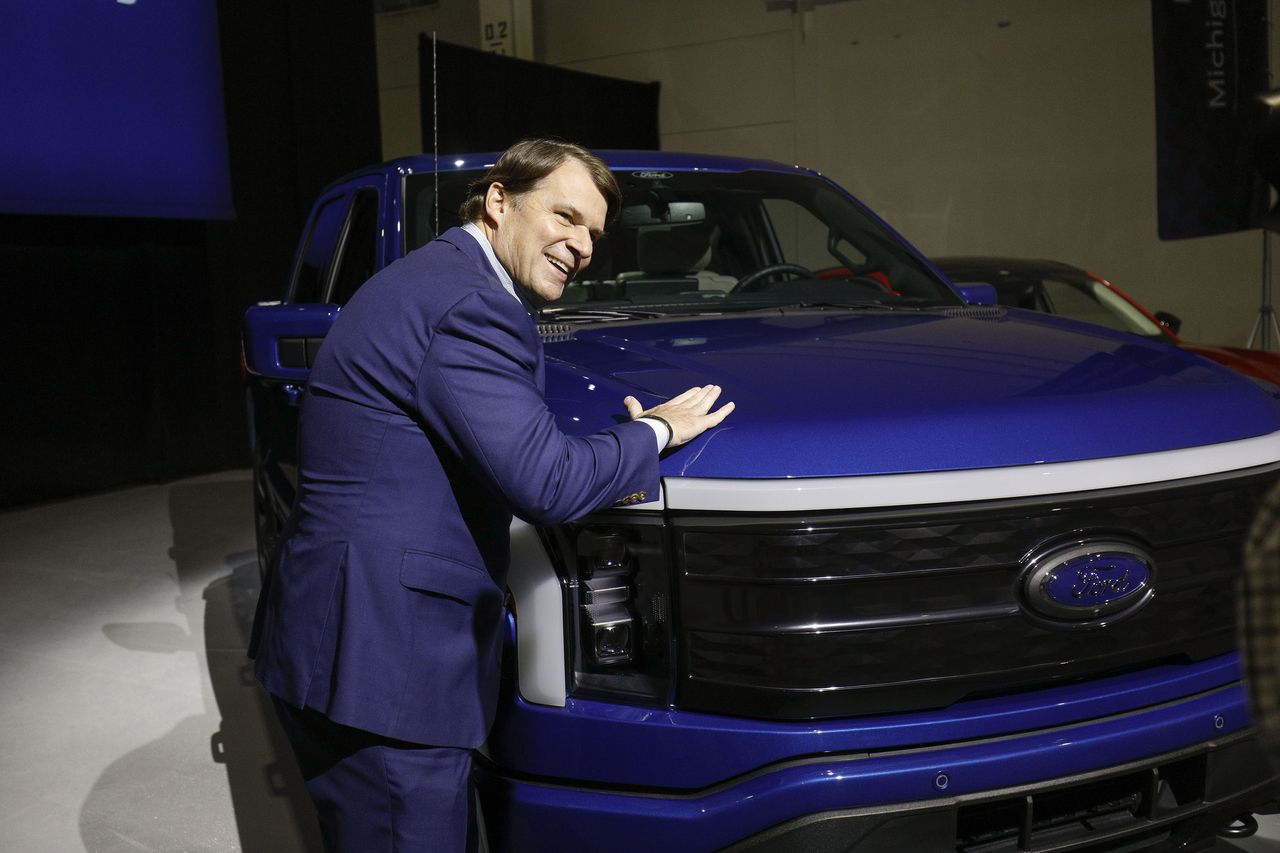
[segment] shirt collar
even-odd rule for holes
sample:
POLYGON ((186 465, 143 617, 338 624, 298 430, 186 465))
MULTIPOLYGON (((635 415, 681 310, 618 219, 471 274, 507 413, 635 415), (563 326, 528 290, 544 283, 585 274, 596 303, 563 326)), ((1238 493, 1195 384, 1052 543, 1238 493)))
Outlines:
POLYGON ((471 235, 477 242, 483 250, 490 265, 505 289, 518 301, 524 304, 517 292, 513 281, 511 277, 499 262, 488 239, 476 223, 468 222, 462 225, 462 229, 471 235))

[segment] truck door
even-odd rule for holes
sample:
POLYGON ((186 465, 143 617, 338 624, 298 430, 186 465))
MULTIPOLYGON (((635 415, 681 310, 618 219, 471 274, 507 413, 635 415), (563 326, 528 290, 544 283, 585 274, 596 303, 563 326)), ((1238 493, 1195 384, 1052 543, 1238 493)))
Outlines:
POLYGON ((321 198, 315 206, 297 254, 284 301, 255 305, 246 312, 244 324, 244 354, 254 476, 259 561, 263 569, 292 505, 297 487, 296 437, 299 408, 311 365, 342 304, 384 263, 379 236, 380 190, 375 184, 344 187, 321 198))

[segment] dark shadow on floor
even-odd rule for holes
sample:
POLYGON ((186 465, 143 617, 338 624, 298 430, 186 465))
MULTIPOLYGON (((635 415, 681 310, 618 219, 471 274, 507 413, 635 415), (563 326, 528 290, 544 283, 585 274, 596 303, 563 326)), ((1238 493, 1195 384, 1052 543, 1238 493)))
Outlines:
POLYGON ((229 576, 209 584, 205 590, 205 631, 209 673, 222 724, 211 740, 211 756, 225 766, 243 851, 322 851, 314 809, 285 737, 280 729, 267 692, 253 679, 252 664, 244 655, 259 587, 256 557, 251 551, 229 576))
POLYGON ((102 853, 144 850, 221 851, 251 853, 319 853, 322 849, 313 808, 265 692, 253 679, 251 662, 244 656, 260 582, 252 540, 251 487, 246 479, 176 484, 170 488, 169 511, 177 586, 177 622, 105 625, 106 636, 119 645, 141 654, 192 651, 201 665, 206 714, 185 718, 162 738, 131 751, 112 763, 97 781, 81 809, 81 836, 87 850, 102 853), (234 815, 234 826, 226 820, 228 791, 234 815))

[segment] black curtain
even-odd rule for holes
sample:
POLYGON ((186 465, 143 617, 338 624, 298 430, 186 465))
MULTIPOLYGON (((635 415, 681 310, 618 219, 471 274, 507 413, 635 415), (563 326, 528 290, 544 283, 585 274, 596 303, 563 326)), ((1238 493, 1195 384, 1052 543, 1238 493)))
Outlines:
POLYGON ((1157 143, 1158 234, 1163 240, 1194 237, 1258 228, 1267 209, 1268 189, 1257 168, 1254 154, 1260 111, 1253 97, 1266 90, 1268 77, 1266 0, 1152 0, 1157 143))
POLYGON ((153 482, 249 464, 247 432, 239 372, 239 328, 244 310, 255 301, 279 298, 306 211, 328 181, 381 157, 372 0, 219 0, 218 7, 230 167, 236 219, 223 221, 0 215, 0 284, 6 295, 0 318, 0 362, 5 372, 0 398, 5 440, 0 443, 0 507, 141 482, 153 482))
POLYGON ((433 114, 433 60, 431 35, 421 34, 419 42, 419 57, 423 149, 430 152, 433 146, 433 115, 438 115, 438 143, 440 153, 500 151, 522 138, 538 136, 556 137, 592 148, 659 149, 658 110, 660 83, 637 82, 581 72, 490 53, 436 40, 434 63, 438 112, 433 114))

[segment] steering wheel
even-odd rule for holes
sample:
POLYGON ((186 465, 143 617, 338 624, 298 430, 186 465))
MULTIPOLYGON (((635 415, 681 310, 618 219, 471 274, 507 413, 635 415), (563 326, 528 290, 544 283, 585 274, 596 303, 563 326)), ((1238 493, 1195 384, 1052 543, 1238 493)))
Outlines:
POLYGON ((774 274, 784 273, 802 277, 814 278, 814 273, 802 265, 791 263, 775 263, 757 269, 741 278, 729 293, 747 292, 759 289, 756 285, 763 279, 774 274))

